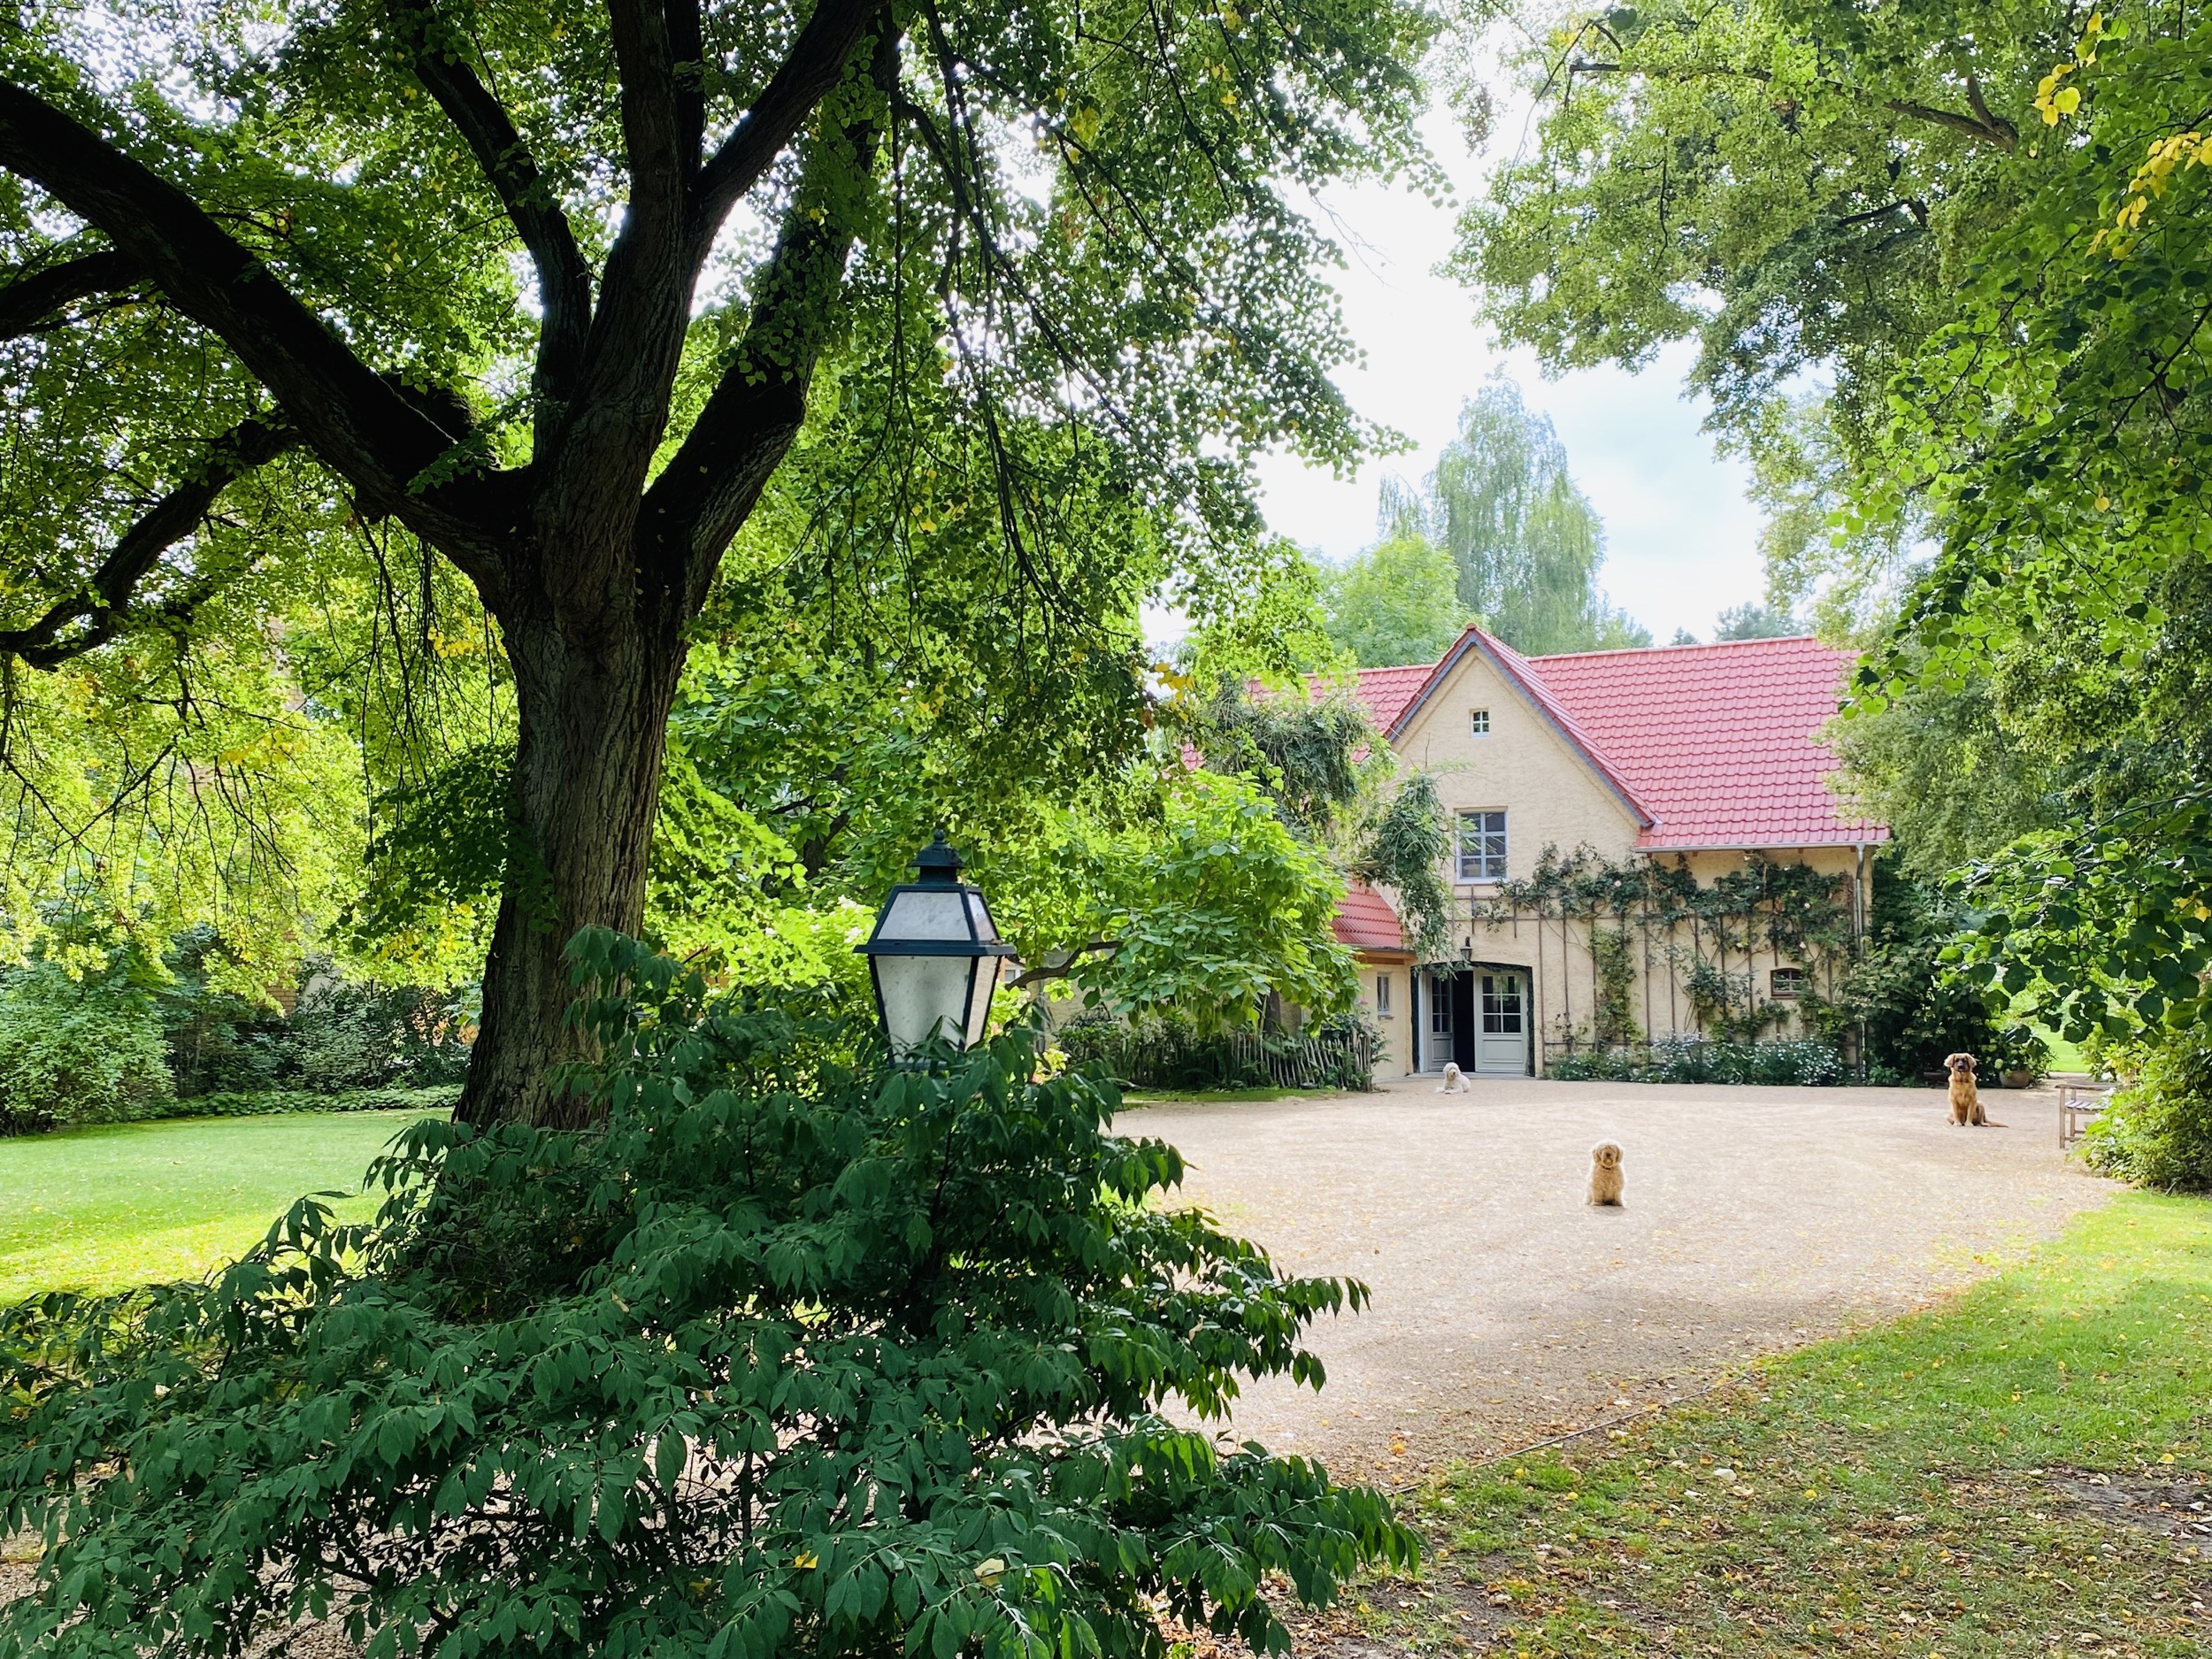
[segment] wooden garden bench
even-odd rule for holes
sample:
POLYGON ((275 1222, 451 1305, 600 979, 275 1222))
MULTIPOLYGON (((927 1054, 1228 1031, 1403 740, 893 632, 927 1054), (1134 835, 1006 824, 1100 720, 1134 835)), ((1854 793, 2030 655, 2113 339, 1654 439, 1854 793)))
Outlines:
POLYGON ((2062 1086, 2059 1112, 2059 1139, 2061 1148, 2064 1149, 2080 1138, 2088 1122, 2107 1107, 2112 1091, 2109 1087, 2086 1086, 2069 1083, 2062 1086))

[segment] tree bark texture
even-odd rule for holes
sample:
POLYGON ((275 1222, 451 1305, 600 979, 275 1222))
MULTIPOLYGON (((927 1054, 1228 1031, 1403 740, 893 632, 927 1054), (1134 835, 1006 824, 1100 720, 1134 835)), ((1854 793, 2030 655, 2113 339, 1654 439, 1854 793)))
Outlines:
POLYGON ((666 729, 684 657, 680 636, 672 630, 618 629, 609 637, 579 641, 554 617, 525 615, 504 623, 520 718, 512 796, 513 832, 508 885, 501 901, 485 975, 480 1026, 457 1118, 480 1125, 503 1120, 573 1127, 588 1114, 553 1087, 557 1065, 577 1056, 565 1024, 573 993, 563 949, 576 928, 598 925, 635 934, 641 928, 666 729))

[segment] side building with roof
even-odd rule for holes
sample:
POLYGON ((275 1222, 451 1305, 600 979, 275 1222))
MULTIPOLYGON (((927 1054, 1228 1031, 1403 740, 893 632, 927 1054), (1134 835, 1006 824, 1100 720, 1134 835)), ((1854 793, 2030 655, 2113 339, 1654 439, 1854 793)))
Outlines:
POLYGON ((1802 867, 1839 926, 1855 936, 1866 918, 1872 850, 1888 837, 1886 826, 1851 817, 1827 782, 1836 763, 1817 735, 1838 707, 1851 656, 1804 637, 1527 657, 1472 627, 1436 664, 1359 671, 1354 688, 1403 767, 1429 773, 1445 809, 1451 841, 1445 879, 1453 898, 1450 938, 1433 960, 1417 960, 1400 924, 1395 894, 1354 887, 1336 918, 1337 934, 1360 961, 1363 1005, 1385 1033, 1386 1071, 1440 1071, 1448 1062, 1480 1075, 1539 1074, 1559 1052, 1594 1042, 1696 1035, 1717 985, 1740 1000, 1749 1024, 1777 1036, 1801 1029, 1796 1004, 1830 988, 1841 951, 1793 940, 1766 915, 1699 919, 1694 903, 1644 903, 1600 917, 1578 916, 1531 887, 1541 860, 1588 850, 1614 871, 1656 864, 1678 893, 1767 865, 1802 867))

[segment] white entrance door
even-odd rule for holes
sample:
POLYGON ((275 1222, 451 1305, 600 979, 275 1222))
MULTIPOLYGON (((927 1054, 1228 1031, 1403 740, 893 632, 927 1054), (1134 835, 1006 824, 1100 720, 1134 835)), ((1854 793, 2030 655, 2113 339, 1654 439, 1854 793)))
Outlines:
POLYGON ((1477 989, 1476 1071, 1479 1074, 1524 1076, 1528 1072, 1525 975, 1513 970, 1480 970, 1477 989))

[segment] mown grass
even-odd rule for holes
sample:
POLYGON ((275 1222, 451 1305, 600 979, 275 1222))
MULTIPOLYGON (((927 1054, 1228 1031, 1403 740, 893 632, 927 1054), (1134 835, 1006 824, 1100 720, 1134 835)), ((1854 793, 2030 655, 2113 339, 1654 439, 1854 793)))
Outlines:
POLYGON ((1123 1104, 1130 1108, 1182 1103, 1257 1102, 1303 1098, 1325 1098, 1344 1091, 1270 1087, 1236 1088, 1167 1090, 1156 1089, 1130 1090, 1122 1093, 1123 1104))
MULTIPOLYGON (((105 1289, 199 1274, 258 1241, 278 1214, 306 1192, 357 1190, 366 1166, 396 1133, 422 1114, 403 1111, 290 1115, 122 1125, 0 1140, 0 1302, 54 1288, 105 1289)), ((375 1199, 358 1195, 335 1206, 349 1219, 373 1214, 375 1199)))
POLYGON ((1958 1659, 2001 1655, 2201 1655, 2212 1650, 2212 1203, 2130 1194, 2087 1217, 2021 1266, 1927 1313, 1781 1358, 1728 1390, 1594 1439, 1483 1467, 1448 1469, 1408 1496, 1407 1510, 1429 1541, 1418 1578, 1374 1581, 1338 1633, 1397 1648, 1526 1655, 1908 1655, 1958 1659))

